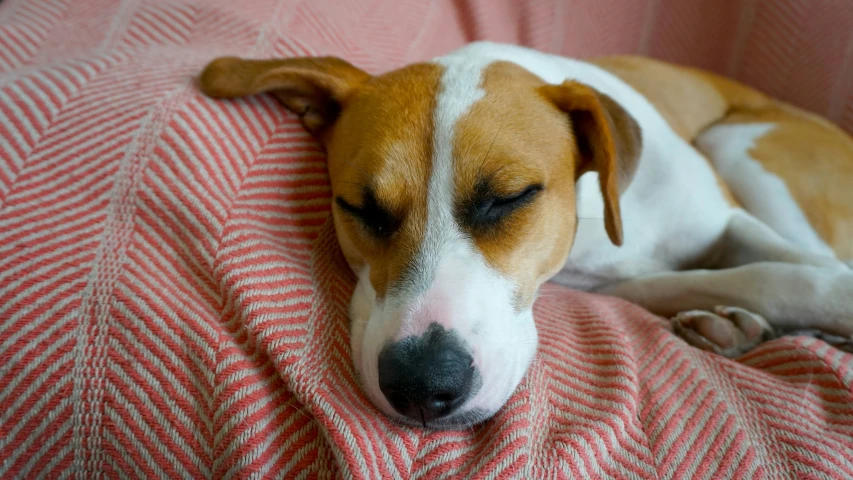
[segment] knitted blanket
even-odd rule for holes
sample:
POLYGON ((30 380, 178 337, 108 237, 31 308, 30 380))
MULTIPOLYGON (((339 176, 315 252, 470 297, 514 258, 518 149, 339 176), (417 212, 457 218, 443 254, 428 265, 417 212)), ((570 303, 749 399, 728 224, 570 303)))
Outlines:
MULTIPOLYGON (((853 101, 831 103, 828 96, 853 99, 851 76, 831 89, 841 61, 810 64, 807 78, 783 47, 793 41, 784 26, 799 2, 625 1, 303 0, 4 0, 0 12, 0 478, 638 478, 853 478, 853 358, 811 338, 772 340, 734 362, 690 347, 670 332, 665 321, 623 301, 546 285, 534 309, 541 342, 536 361, 516 393, 494 419, 464 431, 438 432, 394 425, 378 412, 361 393, 351 364, 346 309, 355 282, 339 251, 329 217, 329 188, 323 153, 296 121, 269 96, 216 102, 199 94, 192 79, 213 56, 232 54, 257 57, 336 54, 374 73, 440 54, 478 37, 516 42, 573 55, 637 51, 735 73, 780 95, 784 86, 773 72, 787 71, 788 97, 853 126, 853 101)), ((852 16, 842 1, 815 6, 797 28, 849 33, 852 16)), ((825 40, 827 57, 837 42, 825 40)))

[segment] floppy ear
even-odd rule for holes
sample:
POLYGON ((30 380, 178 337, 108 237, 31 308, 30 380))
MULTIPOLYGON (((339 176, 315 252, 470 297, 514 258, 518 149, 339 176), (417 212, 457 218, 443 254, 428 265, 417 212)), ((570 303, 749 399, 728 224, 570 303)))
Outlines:
POLYGON ((198 80, 202 92, 211 97, 230 98, 271 92, 290 110, 299 116, 304 127, 322 143, 325 131, 337 118, 347 98, 362 84, 369 79, 371 75, 336 57, 310 57, 270 60, 254 60, 231 57, 222 57, 209 62, 198 80))
POLYGON ((642 139, 640 129, 635 120, 618 104, 609 97, 585 85, 568 79, 562 85, 548 85, 542 88, 542 93, 570 117, 579 160, 576 170, 576 178, 589 171, 598 171, 605 208, 604 216, 606 232, 614 245, 621 246, 623 239, 619 200, 620 195, 628 186, 636 168, 642 147, 642 139))

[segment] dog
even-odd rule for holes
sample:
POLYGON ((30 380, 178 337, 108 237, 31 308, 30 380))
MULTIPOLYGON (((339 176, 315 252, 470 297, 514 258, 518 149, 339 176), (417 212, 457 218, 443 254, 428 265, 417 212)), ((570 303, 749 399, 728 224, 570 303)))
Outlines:
POLYGON ((853 334, 853 272, 840 258, 853 258, 853 204, 849 190, 853 176, 853 139, 827 122, 735 82, 709 73, 639 57, 610 57, 580 61, 510 45, 477 41, 439 58, 374 76, 336 57, 259 60, 223 57, 209 63, 198 78, 202 93, 220 99, 271 92, 293 113, 326 151, 333 198, 332 216, 340 247, 357 280, 350 307, 352 357, 366 394, 381 411, 400 422, 432 429, 465 428, 494 416, 517 387, 535 356, 537 336, 531 309, 540 286, 550 280, 572 288, 620 297, 670 319, 675 332, 692 345, 732 358, 781 333, 812 329, 844 344, 853 334))

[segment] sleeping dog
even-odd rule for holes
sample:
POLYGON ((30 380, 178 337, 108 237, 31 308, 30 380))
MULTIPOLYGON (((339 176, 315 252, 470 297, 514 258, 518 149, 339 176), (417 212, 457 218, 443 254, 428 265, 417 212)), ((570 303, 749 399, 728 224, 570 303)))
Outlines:
POLYGON ((781 332, 815 330, 843 343, 853 336, 853 271, 838 258, 853 259, 853 140, 832 124, 734 82, 708 73, 631 56, 578 61, 515 46, 481 42, 472 44, 439 58, 374 76, 336 57, 254 60, 225 57, 210 62, 199 79, 203 93, 222 98, 272 92, 326 150, 333 197, 332 215, 340 247, 358 280, 350 305, 352 356, 367 395, 384 413, 404 422, 436 428, 462 428, 493 416, 515 390, 535 355, 537 334, 531 310, 539 287, 549 280, 577 289, 621 297, 671 319, 674 331, 692 345, 732 358, 781 332))

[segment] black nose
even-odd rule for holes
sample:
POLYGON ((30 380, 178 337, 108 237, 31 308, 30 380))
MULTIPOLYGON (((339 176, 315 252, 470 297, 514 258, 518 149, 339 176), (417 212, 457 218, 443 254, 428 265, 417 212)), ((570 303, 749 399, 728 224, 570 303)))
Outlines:
POLYGON ((393 407, 399 412, 415 420, 425 423, 429 420, 447 416, 463 404, 471 393, 474 376, 473 359, 464 346, 455 336, 434 322, 421 337, 408 337, 395 343, 387 344, 380 353, 378 363, 378 376, 380 389, 393 407))

